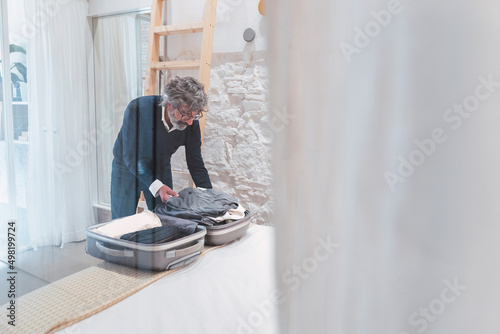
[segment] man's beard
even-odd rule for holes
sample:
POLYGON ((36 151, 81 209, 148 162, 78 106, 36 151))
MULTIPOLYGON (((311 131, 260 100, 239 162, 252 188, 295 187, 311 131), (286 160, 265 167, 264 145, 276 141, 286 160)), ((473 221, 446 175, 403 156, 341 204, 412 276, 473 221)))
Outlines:
POLYGON ((181 120, 178 120, 175 116, 174 109, 172 108, 169 110, 167 110, 170 120, 170 121, 172 124, 173 128, 181 131, 185 129, 185 128, 189 125, 181 120))

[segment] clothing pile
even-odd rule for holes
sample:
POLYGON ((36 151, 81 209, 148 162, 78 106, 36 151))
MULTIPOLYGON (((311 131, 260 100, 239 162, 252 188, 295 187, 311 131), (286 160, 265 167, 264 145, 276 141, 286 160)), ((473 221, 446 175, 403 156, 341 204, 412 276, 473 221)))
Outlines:
POLYGON ((160 204, 155 208, 154 212, 148 211, 118 219, 95 229, 93 231, 109 237, 145 244, 160 244, 176 240, 194 234, 199 223, 208 227, 224 225, 247 217, 251 213, 238 203, 237 199, 226 193, 212 189, 192 188, 186 188, 179 192, 179 197, 172 197, 165 203, 160 204))
POLYGON ((109 237, 146 244, 158 244, 173 241, 192 234, 195 232, 198 223, 180 218, 156 214, 150 211, 145 211, 141 213, 116 220, 110 223, 95 229, 93 231, 109 237))
POLYGON ((206 226, 213 226, 222 225, 244 218, 249 215, 249 211, 240 205, 237 199, 230 195, 221 191, 211 189, 193 188, 189 187, 184 189, 178 193, 180 197, 172 197, 165 203, 160 204, 153 210, 157 214, 171 216, 196 222, 206 226))

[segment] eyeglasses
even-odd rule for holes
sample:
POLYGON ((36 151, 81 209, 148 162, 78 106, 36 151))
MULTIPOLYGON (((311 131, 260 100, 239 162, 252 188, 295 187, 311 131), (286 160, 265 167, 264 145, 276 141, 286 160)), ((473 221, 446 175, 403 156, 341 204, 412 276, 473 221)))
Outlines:
POLYGON ((201 119, 203 117, 203 113, 201 112, 197 112, 194 116, 193 113, 195 112, 192 112, 182 113, 179 108, 178 106, 176 109, 179 113, 181 115, 181 119, 184 120, 191 120, 189 119, 197 120, 201 119))

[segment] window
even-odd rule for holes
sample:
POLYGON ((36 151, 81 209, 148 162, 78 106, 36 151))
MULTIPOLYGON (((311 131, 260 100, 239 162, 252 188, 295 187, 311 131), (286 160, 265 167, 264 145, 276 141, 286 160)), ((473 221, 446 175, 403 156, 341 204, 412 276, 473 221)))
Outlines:
MULTIPOLYGON (((0 221, 3 225, 10 219, 16 219, 18 227, 26 224, 26 185, 28 165, 28 111, 27 88, 26 49, 27 39, 22 32, 24 21, 24 5, 22 1, 9 0, 0 2, 1 41, 0 96, 0 221)), ((16 235, 16 241, 19 251, 28 243, 28 234, 16 235)), ((2 229, 0 234, 1 244, 5 246, 6 229, 2 229)), ((0 251, 0 256, 4 256, 7 249, 3 247, 0 251)))
POLYGON ((94 76, 95 98, 97 167, 98 201, 100 205, 110 205, 111 168, 113 156, 112 151, 114 143, 122 124, 123 116, 126 107, 131 100, 143 94, 149 33, 149 15, 141 12, 93 18, 94 46, 94 76))

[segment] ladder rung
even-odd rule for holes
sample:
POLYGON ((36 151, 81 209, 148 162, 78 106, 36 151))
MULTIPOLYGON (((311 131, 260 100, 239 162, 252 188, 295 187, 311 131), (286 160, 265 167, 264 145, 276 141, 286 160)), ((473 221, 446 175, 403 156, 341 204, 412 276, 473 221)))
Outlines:
POLYGON ((159 70, 176 69, 194 69, 199 67, 200 65, 200 61, 198 60, 185 60, 181 61, 175 61, 155 62, 151 62, 151 69, 159 70))
POLYGON ((202 32, 203 30, 203 22, 196 22, 194 23, 188 23, 184 24, 172 25, 160 26, 154 27, 154 33, 161 36, 178 34, 193 33, 202 32))

